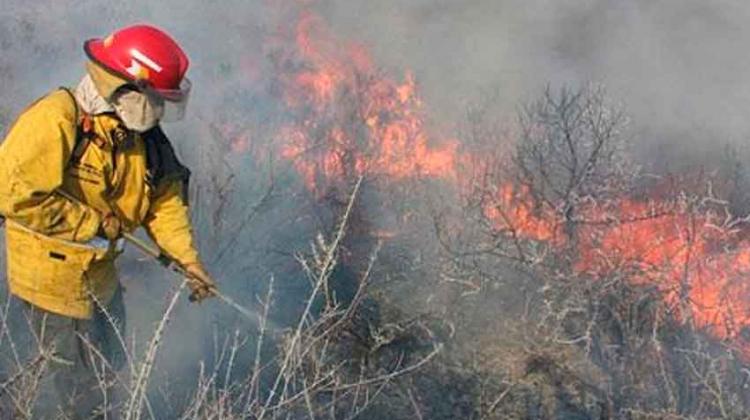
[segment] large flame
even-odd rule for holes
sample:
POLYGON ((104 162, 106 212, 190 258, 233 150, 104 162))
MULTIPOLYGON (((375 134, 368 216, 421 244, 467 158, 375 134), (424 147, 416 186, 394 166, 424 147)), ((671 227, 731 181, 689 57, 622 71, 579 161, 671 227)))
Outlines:
MULTIPOLYGON (((414 77, 408 71, 400 82, 375 69, 372 58, 362 45, 341 41, 332 35, 321 18, 308 11, 301 14, 275 56, 275 83, 290 117, 277 136, 282 156, 291 161, 311 192, 321 195, 327 187, 360 174, 383 178, 391 182, 414 178, 434 178, 456 186, 459 191, 468 184, 466 171, 459 169, 468 162, 482 162, 482 156, 470 156, 459 150, 457 141, 431 135, 427 127, 425 111, 414 77)), ((536 205, 527 188, 509 183, 494 186, 497 194, 482 209, 497 230, 521 240, 545 242, 554 247, 565 247, 573 256, 573 268, 577 274, 598 277, 622 275, 631 283, 652 285, 659 289, 677 318, 703 329, 722 339, 733 340, 750 356, 750 345, 742 341, 743 328, 750 327, 750 286, 745 280, 750 268, 750 243, 741 239, 736 231, 722 226, 707 212, 694 212, 675 204, 646 202, 624 198, 606 208, 583 205, 579 211, 575 238, 566 237, 563 218, 553 209, 536 205)))
MULTIPOLYGON (((724 339, 740 339, 743 327, 750 325, 750 288, 745 280, 750 272, 750 243, 742 240, 740 231, 722 225, 706 210, 698 211, 677 206, 665 212, 655 212, 650 205, 625 199, 614 209, 618 222, 583 224, 577 249, 577 270, 599 276, 626 273, 631 282, 654 285, 660 289, 676 316, 724 339)), ((603 215, 590 210, 586 218, 593 220, 601 219, 603 215)))
POLYGON ((339 43, 328 31, 320 18, 310 12, 301 15, 293 36, 295 49, 286 52, 278 70, 284 100, 294 116, 294 121, 283 129, 279 137, 283 145, 282 156, 291 159, 311 190, 321 192, 327 183, 352 175, 384 176, 389 179, 400 179, 417 176, 440 177, 455 177, 456 141, 443 141, 438 144, 431 143, 426 126, 422 100, 418 97, 415 79, 409 72, 400 83, 378 72, 373 66, 371 58, 362 45, 339 43))
POLYGON ((674 203, 643 202, 624 197, 609 208, 604 209, 591 205, 582 205, 577 218, 575 236, 569 239, 563 232, 564 220, 550 208, 534 209, 532 205, 535 201, 525 189, 505 185, 499 188, 494 204, 485 208, 485 214, 501 229, 527 240, 544 241, 558 248, 568 247, 574 261, 573 268, 577 274, 601 278, 619 276, 634 284, 651 285, 657 288, 676 317, 719 338, 736 342, 738 348, 750 358, 750 344, 745 342, 746 328, 750 328, 750 285, 746 280, 750 274, 750 241, 744 239, 746 232, 726 225, 709 210, 697 210, 674 203))

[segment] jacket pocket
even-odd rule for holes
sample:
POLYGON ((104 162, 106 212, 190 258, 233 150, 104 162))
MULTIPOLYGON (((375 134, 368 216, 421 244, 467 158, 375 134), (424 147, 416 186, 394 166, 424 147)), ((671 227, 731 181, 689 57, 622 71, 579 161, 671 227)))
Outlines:
POLYGON ((80 244, 52 238, 32 231, 16 223, 9 222, 6 233, 8 253, 8 275, 11 282, 36 293, 71 302, 85 298, 87 294, 85 282, 86 274, 94 261, 104 259, 107 252, 80 244))

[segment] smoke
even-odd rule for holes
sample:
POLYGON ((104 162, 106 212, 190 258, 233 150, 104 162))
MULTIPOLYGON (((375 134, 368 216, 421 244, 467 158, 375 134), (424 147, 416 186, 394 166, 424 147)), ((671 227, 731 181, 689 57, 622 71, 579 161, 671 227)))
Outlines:
MULTIPOLYGON (((744 53, 750 37, 750 4, 727 0, 676 0, 655 2, 651 0, 408 0, 322 0, 308 4, 327 19, 337 36, 365 45, 384 69, 399 78, 407 68, 413 72, 434 122, 443 127, 460 125, 468 104, 491 92, 504 119, 512 120, 517 105, 537 96, 546 85, 575 85, 593 81, 607 85, 611 97, 624 103, 633 120, 636 144, 644 162, 659 149, 659 158, 716 153, 716 142, 744 140, 750 128, 744 104, 750 99, 749 54, 744 53)), ((248 207, 263 195, 268 169, 260 162, 230 153, 235 149, 261 148, 272 139, 253 129, 282 116, 261 78, 271 70, 267 40, 282 31, 295 7, 291 2, 268 0, 95 2, 91 0, 6 0, 0 12, 0 130, 4 129, 29 102, 60 85, 74 85, 82 74, 85 57, 80 46, 85 39, 104 36, 115 28, 137 22, 149 22, 165 28, 181 42, 193 62, 189 73, 195 87, 186 121, 165 127, 188 165, 195 170, 197 201, 219 200, 222 193, 234 196, 233 204, 217 212, 198 205, 194 215, 202 249, 230 293, 263 294, 263 280, 272 273, 282 278, 293 269, 275 264, 306 243, 328 220, 320 221, 296 208, 299 196, 272 202, 273 214, 261 212, 258 221, 238 231, 248 207), (223 178, 235 177, 232 190, 222 191, 223 178), (230 234, 244 237, 224 252, 230 234), (222 131, 225 122, 235 123, 229 132, 222 131)), ((172 356, 165 361, 168 372, 185 361, 197 359, 203 348, 216 345, 205 335, 229 315, 214 302, 204 312, 181 307, 169 347, 172 356)), ((138 269, 144 262, 129 254, 124 274, 131 279, 131 326, 146 330, 161 308, 160 298, 170 281, 150 285, 145 279, 160 278, 158 269, 138 269)), ((291 286, 279 294, 289 300, 281 309, 295 308, 286 317, 299 310, 301 289, 291 286)))
MULTIPOLYGON (((649 143, 665 140, 694 143, 743 138, 749 132, 745 109, 750 96, 749 55, 744 52, 750 40, 750 5, 727 0, 703 1, 533 0, 529 1, 487 0, 342 1, 328 0, 312 5, 325 15, 338 33, 371 47, 378 60, 394 71, 413 69, 435 114, 448 121, 460 117, 465 104, 487 89, 499 91, 506 112, 536 93, 546 84, 576 84, 591 81, 606 83, 612 96, 624 102, 639 128, 648 130, 649 143)), ((81 40, 106 34, 119 25, 146 20, 169 29, 184 45, 192 58, 197 100, 211 105, 216 99, 215 85, 243 83, 239 80, 219 80, 222 69, 242 65, 240 57, 260 50, 261 38, 285 22, 276 20, 284 11, 283 2, 257 1, 200 2, 196 1, 132 2, 108 5, 91 1, 26 2, 10 0, 0 12, 0 33, 3 51, 0 68, 6 73, 0 107, 16 112, 29 100, 62 83, 72 83, 81 71, 81 40)))
MULTIPOLYGON (((699 0, 653 2, 649 0, 564 0, 418 0, 408 1, 323 0, 307 4, 325 17, 339 37, 363 44, 372 52, 377 63, 399 78, 406 69, 413 71, 434 121, 444 127, 459 124, 469 103, 492 91, 504 118, 511 120, 518 104, 536 96, 545 85, 581 84, 590 81, 605 83, 612 97, 623 102, 632 115, 642 156, 649 156, 654 149, 678 150, 677 156, 698 155, 714 149, 717 141, 744 139, 750 127, 744 106, 750 96, 749 55, 744 52, 750 37, 750 5, 726 0, 707 2, 699 0)), ((0 11, 0 126, 4 129, 29 102, 60 85, 74 85, 83 72, 82 40, 106 35, 116 27, 137 22, 150 22, 165 28, 183 44, 193 63, 189 74, 196 86, 187 121, 166 127, 189 165, 194 168, 198 184, 210 170, 229 165, 240 177, 234 196, 257 197, 266 185, 256 164, 231 155, 233 148, 256 147, 269 139, 252 130, 283 112, 270 103, 266 85, 258 80, 271 69, 266 41, 284 30, 297 3, 266 0, 192 1, 132 1, 121 4, 86 0, 8 1, 0 11), (246 132, 216 134, 224 122, 238 123, 246 132), (207 159, 217 148, 227 158, 207 159)), ((202 248, 221 248, 220 229, 210 224, 210 214, 198 213, 202 248)), ((275 222, 253 230, 254 242, 288 242, 275 222)), ((233 277, 244 268, 222 266, 222 273, 233 277)), ((245 260, 260 259, 258 254, 247 255, 252 246, 241 247, 245 260)), ((231 221, 240 210, 229 208, 221 216, 231 221)), ((293 213, 279 212, 278 219, 299 217, 293 213)), ((205 192, 217 185, 199 185, 205 192)), ((290 229, 291 236, 300 237, 298 229, 290 229)), ((673 152, 657 154, 661 160, 673 152)), ((266 266, 259 273, 274 271, 266 266)))
POLYGON ((721 141, 744 139, 748 133, 748 100, 750 96, 749 55, 745 53, 750 37, 747 21, 750 16, 750 5, 741 2, 723 1, 575 0, 502 1, 498 0, 424 0, 405 2, 390 0, 374 2, 356 0, 347 2, 327 1, 325 7, 332 23, 350 35, 373 45, 376 56, 394 67, 413 69, 424 90, 428 103, 445 119, 461 117, 464 106, 484 91, 498 91, 504 111, 511 113, 518 103, 536 95, 544 85, 577 84, 593 81, 605 84, 613 98, 623 102, 632 116, 639 135, 636 141, 652 147, 670 144, 703 152, 721 141))

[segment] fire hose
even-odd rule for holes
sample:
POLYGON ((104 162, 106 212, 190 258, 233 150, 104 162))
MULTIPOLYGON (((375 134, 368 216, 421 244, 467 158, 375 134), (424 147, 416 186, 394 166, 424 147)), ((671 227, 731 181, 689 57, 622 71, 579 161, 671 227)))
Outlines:
MULTIPOLYGON (((201 281, 191 273, 181 264, 177 261, 146 242, 127 232, 121 232, 122 238, 144 254, 157 262, 164 267, 173 271, 185 278, 201 281)), ((231 307, 249 319, 256 321, 253 311, 247 309, 219 291, 217 287, 209 285, 208 289, 213 295, 225 304, 231 307)), ((59 189, 55 191, 61 196, 79 205, 84 205, 79 200, 68 193, 59 189)), ((4 224, 5 218, 0 215, 0 227, 4 224)), ((191 302, 195 300, 194 296, 191 293, 190 300, 191 302)))
MULTIPOLYGON (((189 272, 177 261, 153 247, 144 241, 129 233, 123 232, 122 237, 129 243, 135 247, 141 252, 155 260, 166 268, 175 272, 184 277, 199 281, 194 275, 189 272)), ((221 301, 239 312, 250 319, 255 320, 253 312, 237 303, 227 296, 223 294, 214 286, 209 286, 209 291, 221 301)), ((189 299, 192 301, 196 300, 192 294, 189 299)))

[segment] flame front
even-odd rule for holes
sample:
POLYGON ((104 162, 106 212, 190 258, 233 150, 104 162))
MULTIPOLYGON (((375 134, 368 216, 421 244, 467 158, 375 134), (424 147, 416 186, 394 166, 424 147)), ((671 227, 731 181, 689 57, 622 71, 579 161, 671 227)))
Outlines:
POLYGON ((750 346, 742 336, 743 328, 750 328, 750 285, 746 280, 750 274, 750 241, 743 238, 743 231, 721 225, 709 211, 697 212, 673 203, 647 203, 622 197, 611 209, 582 206, 576 225, 575 238, 567 238, 563 232, 564 220, 552 209, 533 210, 534 199, 525 190, 505 185, 498 190, 498 196, 492 208, 486 208, 485 213, 498 227, 528 240, 546 242, 559 249, 568 247, 574 259, 573 269, 575 274, 602 279, 618 276, 634 284, 655 286, 676 317, 721 339, 735 341, 746 357, 750 357, 750 346))
MULTIPOLYGON (((625 200, 615 209, 619 221, 602 225, 582 225, 581 241, 577 246, 577 270, 600 277, 625 273, 630 282, 657 286, 675 315, 679 318, 724 339, 741 340, 742 327, 750 326, 750 289, 745 280, 750 272, 750 243, 742 239, 740 231, 719 225, 709 212, 697 212, 684 208, 675 208, 657 215, 647 204, 625 200)), ((586 218, 590 220, 602 219, 602 214, 590 211, 586 218)), ((746 353, 750 356, 750 347, 745 346, 746 353)))
MULTIPOLYGON (((426 178, 442 181, 458 191, 467 188, 469 176, 465 167, 482 161, 482 156, 473 156, 460 149, 458 141, 431 135, 415 78, 408 71, 401 81, 395 81, 376 69, 364 46, 338 40, 328 30, 321 18, 309 12, 303 12, 290 33, 281 35, 288 41, 277 50, 274 61, 275 82, 289 117, 276 136, 283 157, 292 163, 312 193, 322 195, 328 187, 363 174, 390 182, 426 178)), ((750 269, 750 243, 740 237, 740 233, 716 223, 708 212, 696 213, 671 203, 645 202, 622 197, 605 209, 583 204, 579 210, 575 238, 566 237, 565 222, 555 209, 538 205, 527 188, 509 182, 494 186, 495 194, 481 209, 497 231, 524 241, 537 241, 572 252, 574 274, 601 278, 621 276, 631 283, 657 287, 677 318, 701 328, 722 339, 735 341, 750 357, 750 346, 741 337, 743 328, 750 327, 750 287, 745 279, 750 269)))
POLYGON ((417 95, 416 81, 408 72, 402 82, 397 82, 377 72, 363 46, 350 44, 344 45, 334 39, 317 16, 308 12, 302 14, 296 27, 294 49, 284 53, 278 69, 285 103, 294 116, 293 122, 282 129, 280 136, 283 157, 292 160, 311 191, 322 192, 328 183, 354 175, 366 174, 396 180, 417 176, 444 178, 454 177, 458 143, 450 140, 432 144, 426 127, 422 101, 417 95))

